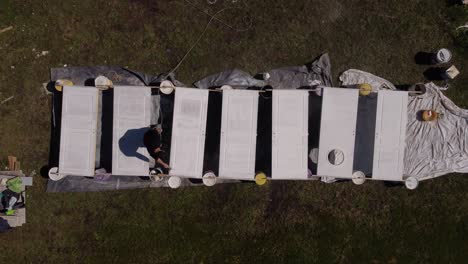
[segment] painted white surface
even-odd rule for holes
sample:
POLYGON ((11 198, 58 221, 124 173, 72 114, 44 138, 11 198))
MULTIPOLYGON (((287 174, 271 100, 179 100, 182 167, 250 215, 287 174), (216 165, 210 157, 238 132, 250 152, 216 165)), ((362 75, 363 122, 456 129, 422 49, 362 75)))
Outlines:
POLYGON ((113 142, 112 173, 114 175, 143 176, 149 174, 149 155, 143 143, 143 137, 150 124, 151 108, 151 89, 147 87, 137 86, 115 86, 114 91, 113 131, 113 142))
POLYGON ((94 176, 96 148, 96 136, 98 104, 99 92, 97 88, 93 87, 69 86, 64 86, 63 91, 62 110, 61 129, 59 167, 59 173, 67 175, 94 176))
POLYGON ((320 129, 319 150, 319 155, 317 173, 320 176, 327 176, 341 178, 352 178, 354 154, 355 136, 359 90, 346 88, 323 88, 323 98, 320 129), (344 161, 339 165, 334 165, 329 162, 328 157, 329 153, 334 149, 341 150, 344 155, 344 161))
POLYGON ((273 111, 272 116, 272 179, 307 179, 308 174, 307 170, 308 148, 308 91, 300 90, 273 90, 272 95, 273 102, 272 107, 273 111))
POLYGON ((169 174, 182 177, 202 178, 203 172, 203 164, 207 115, 208 99, 209 91, 205 89, 185 88, 177 88, 175 92, 174 113, 173 120, 171 144, 171 150, 170 165, 171 169, 169 174))
POLYGON ((399 181, 403 180, 403 164, 405 144, 407 117, 408 93, 399 91, 392 91, 380 90, 378 95, 374 151, 372 179, 399 181))
POLYGON ((221 131, 220 154, 219 177, 224 178, 253 180, 255 172, 256 138, 257 126, 258 104, 258 91, 240 90, 224 90, 222 102, 222 118, 221 131))

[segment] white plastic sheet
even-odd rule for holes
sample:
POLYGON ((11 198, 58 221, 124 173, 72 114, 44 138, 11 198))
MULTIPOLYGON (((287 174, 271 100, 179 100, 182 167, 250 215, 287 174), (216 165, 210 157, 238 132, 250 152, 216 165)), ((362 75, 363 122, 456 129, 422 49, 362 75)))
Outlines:
POLYGON ((382 78, 366 72, 359 70, 353 69, 349 69, 341 74, 339 78, 342 83, 342 85, 347 86, 352 86, 364 83, 370 84, 374 93, 380 90, 396 90, 396 87, 390 82, 382 78))
MULTIPOLYGON (((453 172, 464 173, 468 173, 468 110, 457 106, 441 92, 441 88, 432 83, 425 83, 426 93, 422 95, 409 97, 408 103, 407 114, 406 145, 404 157, 404 166, 403 175, 415 177, 421 180, 436 177, 453 172), (438 121, 426 122, 420 120, 421 111, 426 110, 433 110, 443 115, 438 121)), ((380 84, 384 80, 387 87, 389 82, 385 80, 369 73, 356 70, 348 70, 340 76, 343 85, 350 85, 359 83, 363 81, 371 83, 375 82, 380 84)))
POLYGON ((410 97, 408 107, 408 120, 406 140, 404 171, 405 175, 417 177, 419 180, 435 177, 454 172, 464 173, 468 173, 468 110, 457 107, 450 99, 443 95, 438 86, 431 83, 425 85, 426 89, 426 93, 420 96, 410 97), (437 121, 427 122, 422 121, 418 118, 423 110, 434 110, 442 116, 437 121))

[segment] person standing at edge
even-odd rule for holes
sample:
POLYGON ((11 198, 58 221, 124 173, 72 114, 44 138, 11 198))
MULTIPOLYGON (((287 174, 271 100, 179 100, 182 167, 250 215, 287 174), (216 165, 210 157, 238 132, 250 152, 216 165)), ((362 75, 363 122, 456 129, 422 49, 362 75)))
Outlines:
POLYGON ((152 126, 144 135, 144 144, 150 156, 154 158, 155 162, 155 168, 156 170, 159 166, 163 172, 167 174, 170 168, 168 164, 164 162, 163 157, 165 152, 162 148, 161 138, 162 130, 161 125, 152 126))

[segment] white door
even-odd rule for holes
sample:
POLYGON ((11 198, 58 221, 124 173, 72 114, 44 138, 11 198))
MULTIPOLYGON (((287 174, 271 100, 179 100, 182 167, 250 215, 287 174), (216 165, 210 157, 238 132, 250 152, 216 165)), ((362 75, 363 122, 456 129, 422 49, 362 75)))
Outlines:
POLYGON ((238 179, 254 180, 255 171, 256 141, 258 105, 258 91, 240 90, 223 90, 222 109, 221 139, 220 146, 220 156, 219 177, 238 179))
POLYGON ((272 179, 307 179, 308 175, 307 171, 308 157, 308 91, 300 90, 273 90, 273 102, 272 106, 273 110, 272 117, 272 179))
POLYGON ((209 91, 205 89, 185 88, 177 88, 175 92, 174 113, 172 131, 170 166, 170 175, 173 175, 182 177, 201 178, 203 174, 203 164, 206 129, 208 100, 209 91))
POLYGON ((96 135, 99 91, 96 87, 65 86, 63 90, 61 130, 60 146, 59 167, 59 173, 67 175, 90 176, 94 176, 96 149, 96 135))
POLYGON ((323 96, 320 128, 319 149, 319 155, 317 173, 320 176, 325 176, 341 178, 352 178, 354 155, 355 136, 357 116, 359 90, 346 88, 323 88, 323 96))
POLYGON ((400 91, 392 91, 380 90, 378 94, 374 151, 372 178, 381 180, 398 181, 403 180, 403 165, 407 119, 407 115, 408 93, 400 91))
POLYGON ((147 87, 137 86, 115 86, 114 91, 113 131, 113 146, 112 169, 112 175, 144 176, 149 174, 149 155, 143 143, 143 137, 150 124, 151 106, 151 89, 147 87))

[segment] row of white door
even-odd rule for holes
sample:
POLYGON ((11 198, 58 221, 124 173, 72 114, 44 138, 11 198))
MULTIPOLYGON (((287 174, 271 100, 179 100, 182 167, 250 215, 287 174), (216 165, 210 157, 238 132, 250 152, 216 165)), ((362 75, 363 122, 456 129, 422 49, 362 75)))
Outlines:
MULTIPOLYGON (((305 90, 278 90, 273 92, 272 101, 272 179, 308 179, 308 101, 309 92, 305 90)), ((219 172, 219 177, 226 178, 252 180, 255 174, 255 168, 258 104, 259 91, 245 90, 223 90, 219 172)), ((147 175, 149 168, 149 156, 143 144, 143 136, 150 124, 151 106, 151 90, 147 87, 117 86, 114 90, 113 144, 112 175, 147 175)), ((75 87, 63 87, 62 125, 59 168, 61 174, 93 176, 96 151, 96 136, 99 90, 93 87, 75 87)), ((352 172, 358 98, 358 90, 334 88, 325 88, 323 95, 318 164, 317 175, 330 176, 340 178, 351 178, 352 172), (343 155, 343 161, 339 164, 330 164, 329 153, 339 149, 343 155)), ((186 88, 177 88, 175 94, 170 163, 171 175, 194 178, 202 178, 209 90, 186 88)), ((375 178, 397 180, 401 178, 406 120, 407 93, 391 91, 380 91, 378 99, 374 156, 374 169, 373 174, 375 178)))

